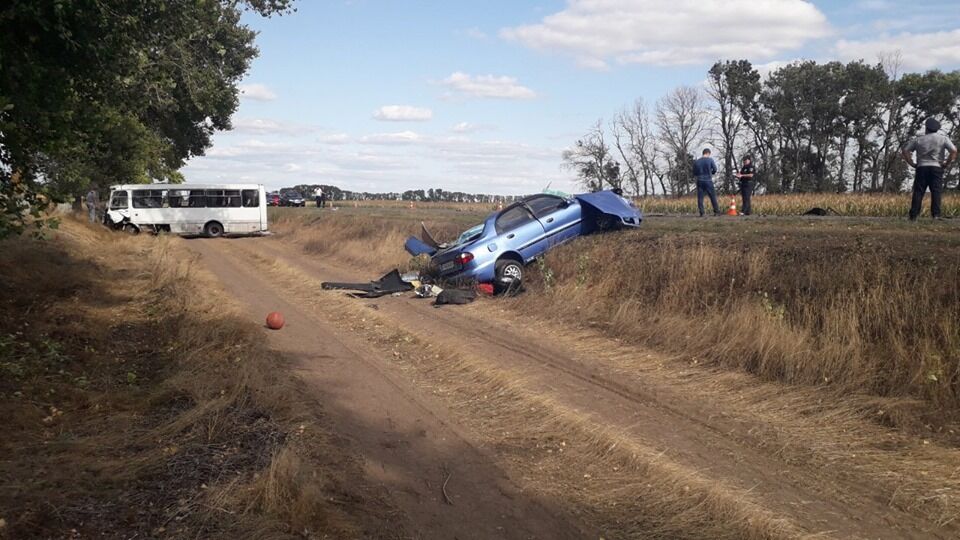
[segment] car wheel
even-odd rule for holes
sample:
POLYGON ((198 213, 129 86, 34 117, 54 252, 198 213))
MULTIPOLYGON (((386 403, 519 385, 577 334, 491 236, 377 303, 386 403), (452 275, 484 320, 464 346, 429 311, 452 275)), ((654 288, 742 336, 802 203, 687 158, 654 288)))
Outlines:
POLYGON ((205 225, 204 229, 204 233, 207 237, 214 238, 221 237, 224 231, 223 227, 220 223, 216 222, 210 222, 205 225))
POLYGON ((496 279, 498 283, 506 287, 515 288, 519 286, 522 281, 523 275, 523 264, 513 259, 501 259, 496 263, 495 270, 496 279))
POLYGON ((132 236, 138 235, 140 231, 139 228, 132 224, 128 224, 123 227, 123 231, 128 234, 132 236))

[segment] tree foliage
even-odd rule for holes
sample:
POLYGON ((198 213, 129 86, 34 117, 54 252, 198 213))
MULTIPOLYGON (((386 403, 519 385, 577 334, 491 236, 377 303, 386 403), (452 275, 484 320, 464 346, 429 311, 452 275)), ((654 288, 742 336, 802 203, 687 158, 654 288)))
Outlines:
POLYGON ((239 21, 244 9, 266 16, 291 10, 291 0, 39 0, 11 0, 0 9, 0 190, 6 200, 23 199, 25 193, 41 193, 54 201, 82 193, 89 185, 102 186, 118 182, 181 181, 178 169, 192 156, 202 155, 215 131, 231 128, 230 118, 238 105, 238 84, 257 52, 254 46, 255 33, 239 21), (12 180, 15 172, 22 181, 15 190, 12 180))
MULTIPOLYGON (((763 77, 747 60, 719 61, 708 70, 706 93, 710 105, 705 104, 697 88, 679 86, 658 101, 652 131, 644 118, 645 112, 635 110, 618 114, 610 127, 618 160, 625 168, 626 187, 636 195, 657 191, 652 179, 659 179, 659 193, 681 195, 690 188, 690 162, 699 144, 716 147, 724 189, 735 190, 732 174, 744 156, 752 156, 757 168, 755 177, 760 189, 770 192, 897 191, 906 186, 910 172, 898 155, 901 147, 920 131, 927 117, 940 119, 945 133, 956 142, 960 137, 960 71, 945 73, 938 70, 900 75, 898 55, 890 55, 875 64, 799 61, 780 67, 763 77)), ((597 185, 596 167, 582 167, 577 171, 587 188, 597 185)), ((583 142, 606 140, 597 125, 571 152, 583 147, 583 142)), ((948 186, 958 180, 955 166, 945 176, 948 186)))

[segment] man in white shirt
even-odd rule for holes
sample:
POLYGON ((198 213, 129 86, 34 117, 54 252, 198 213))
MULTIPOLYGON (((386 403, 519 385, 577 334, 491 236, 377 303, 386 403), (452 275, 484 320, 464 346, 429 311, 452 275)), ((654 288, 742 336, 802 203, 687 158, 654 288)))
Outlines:
POLYGON ((315 191, 315 196, 316 206, 319 208, 325 206, 325 201, 324 194, 322 188, 318 186, 315 191))
POLYGON ((958 151, 954 143, 945 136, 939 133, 940 123, 934 118, 927 118, 925 125, 926 133, 911 140, 903 149, 902 155, 909 165, 916 169, 912 200, 909 216, 910 221, 915 221, 921 212, 923 198, 927 189, 931 191, 931 216, 935 219, 941 219, 942 182, 945 169, 957 158, 958 151), (916 163, 913 159, 913 152, 916 152, 916 163))

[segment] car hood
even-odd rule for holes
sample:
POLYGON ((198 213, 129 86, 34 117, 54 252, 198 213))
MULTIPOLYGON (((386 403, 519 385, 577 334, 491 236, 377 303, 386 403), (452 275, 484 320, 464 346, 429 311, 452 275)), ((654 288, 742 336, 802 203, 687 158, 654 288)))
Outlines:
POLYGON ((632 206, 624 199, 611 191, 598 191, 600 192, 580 194, 573 196, 583 205, 587 205, 602 213, 617 216, 621 218, 640 218, 639 210, 632 206))

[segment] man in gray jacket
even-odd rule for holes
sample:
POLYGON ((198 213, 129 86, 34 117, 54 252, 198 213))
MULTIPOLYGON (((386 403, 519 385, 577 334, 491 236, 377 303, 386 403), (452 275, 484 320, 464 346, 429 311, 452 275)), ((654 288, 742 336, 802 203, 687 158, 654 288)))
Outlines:
POLYGON ((99 208, 100 202, 98 191, 95 187, 91 187, 91 188, 86 195, 86 204, 88 211, 88 218, 90 223, 96 223, 97 219, 97 212, 99 208))
POLYGON ((957 147, 945 136, 939 133, 940 123, 934 118, 927 118, 925 125, 925 134, 911 140, 903 149, 902 155, 909 165, 916 168, 909 219, 914 222, 921 212, 923 198, 927 189, 931 191, 931 216, 935 219, 941 219, 941 205, 944 170, 957 158, 957 147), (913 159, 913 152, 916 152, 916 163, 913 159))

